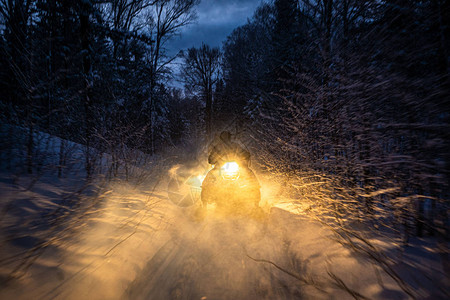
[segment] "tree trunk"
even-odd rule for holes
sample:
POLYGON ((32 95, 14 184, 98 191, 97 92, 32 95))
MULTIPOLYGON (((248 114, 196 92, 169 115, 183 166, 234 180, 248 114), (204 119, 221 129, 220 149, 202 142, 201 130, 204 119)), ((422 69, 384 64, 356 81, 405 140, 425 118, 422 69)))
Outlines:
POLYGON ((58 178, 61 178, 62 176, 62 169, 65 164, 65 140, 61 138, 60 139, 60 143, 59 156, 58 173, 58 178))
POLYGON ((86 149, 85 166, 87 178, 91 178, 93 165, 92 164, 91 151, 90 149, 91 145, 92 125, 93 123, 91 110, 92 110, 91 104, 90 93, 91 84, 90 81, 90 75, 89 77, 91 66, 90 54, 89 39, 89 27, 90 3, 83 3, 81 7, 80 18, 80 31, 82 48, 83 56, 83 68, 84 88, 83 95, 84 101, 85 123, 85 145, 86 149))
POLYGON ((31 120, 29 120, 28 134, 27 149, 27 170, 28 174, 32 174, 33 160, 33 150, 34 146, 33 129, 33 124, 31 120))
POLYGON ((212 87, 211 83, 209 83, 206 90, 206 109, 205 113, 206 137, 206 141, 208 142, 211 140, 212 134, 212 87))

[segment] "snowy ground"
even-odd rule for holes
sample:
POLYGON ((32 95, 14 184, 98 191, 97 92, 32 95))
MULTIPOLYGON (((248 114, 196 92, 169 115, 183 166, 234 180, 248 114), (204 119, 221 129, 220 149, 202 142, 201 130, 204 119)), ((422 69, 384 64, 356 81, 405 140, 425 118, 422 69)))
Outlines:
MULTIPOLYGON (((348 299, 362 297, 374 299, 411 299, 400 287, 398 283, 369 260, 339 243, 331 229, 309 217, 305 211, 293 207, 289 199, 277 200, 268 191, 264 197, 274 205, 267 223, 233 217, 225 218, 215 216, 211 207, 207 219, 201 223, 193 219, 193 208, 180 208, 167 199, 167 174, 159 174, 143 185, 136 187, 123 182, 110 183, 100 194, 80 197, 90 209, 76 208, 85 212, 79 215, 69 211, 60 212, 61 216, 73 214, 59 222, 45 216, 45 212, 54 212, 59 200, 63 198, 68 182, 48 185, 43 178, 30 189, 25 188, 28 182, 21 178, 13 182, 4 173, 1 182, 2 216, 1 281, 0 298, 5 299, 298 299, 348 299)), ((399 266, 404 260, 400 256, 410 255, 419 264, 432 265, 439 274, 428 274, 440 279, 434 290, 417 289, 412 296, 433 299, 444 295, 439 289, 446 285, 439 262, 427 246, 427 241, 421 241, 422 248, 414 247, 410 253, 401 250, 399 245, 380 241, 376 244, 397 259, 399 266)), ((425 280, 420 275, 408 274, 414 280, 425 280)), ((406 264, 399 270, 415 270, 406 264)))
POLYGON ((381 299, 446 299, 449 295, 449 272, 447 246, 438 247, 432 238, 412 239, 406 248, 399 239, 374 234, 362 226, 354 225, 358 236, 346 240, 337 229, 310 212, 309 204, 279 193, 280 187, 270 175, 258 174, 262 185, 262 204, 268 213, 267 221, 259 221, 230 216, 218 216, 210 205, 207 218, 201 222, 195 219, 196 206, 180 207, 168 199, 169 177, 174 174, 169 161, 160 159, 140 168, 141 180, 138 185, 122 181, 107 181, 99 179, 88 185, 83 180, 85 174, 73 171, 58 179, 55 170, 44 170, 38 175, 26 176, 4 171, 0 172, 0 299, 346 299, 360 298, 381 299))

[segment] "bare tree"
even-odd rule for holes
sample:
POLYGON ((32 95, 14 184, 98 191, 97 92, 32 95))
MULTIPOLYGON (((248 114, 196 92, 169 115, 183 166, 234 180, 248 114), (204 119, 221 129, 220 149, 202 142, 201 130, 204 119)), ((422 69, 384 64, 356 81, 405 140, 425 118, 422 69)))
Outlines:
POLYGON ((137 33, 141 31, 145 25, 145 20, 141 17, 147 10, 147 8, 155 4, 159 0, 112 0, 106 7, 106 11, 107 17, 110 23, 110 26, 113 31, 112 35, 113 45, 113 57, 116 58, 119 45, 122 39, 126 48, 127 38, 128 33, 137 33))
POLYGON ((193 22, 197 16, 193 9, 199 2, 199 0, 160 0, 155 3, 148 12, 147 19, 147 27, 149 35, 154 42, 151 46, 150 52, 148 56, 150 64, 150 100, 147 106, 150 111, 151 148, 151 152, 154 153, 154 134, 155 112, 155 89, 158 81, 163 75, 168 73, 167 67, 176 57, 176 55, 169 57, 167 55, 165 46, 168 41, 179 33, 181 28, 193 22))
POLYGON ((194 47, 187 50, 183 57, 184 59, 184 64, 182 72, 182 75, 189 90, 195 93, 198 92, 203 96, 205 103, 205 116, 206 140, 211 139, 212 129, 212 114, 213 92, 213 88, 217 82, 220 76, 220 67, 221 53, 218 47, 212 48, 204 44, 199 48, 194 47))
POLYGON ((136 101, 136 117, 143 122, 148 130, 147 134, 151 154, 155 151, 155 130, 159 108, 160 91, 157 85, 169 77, 171 71, 167 66, 177 57, 177 53, 169 56, 166 49, 166 43, 180 32, 181 28, 193 22, 196 17, 194 8, 200 0, 111 0, 101 7, 109 23, 108 33, 112 39, 113 53, 113 58, 126 68, 128 64, 138 65, 138 59, 144 67, 140 68, 145 75, 145 80, 142 76, 140 82, 145 82, 145 88, 139 88, 140 91, 145 90, 145 94, 136 101), (134 60, 130 61, 130 52, 135 55, 134 60))

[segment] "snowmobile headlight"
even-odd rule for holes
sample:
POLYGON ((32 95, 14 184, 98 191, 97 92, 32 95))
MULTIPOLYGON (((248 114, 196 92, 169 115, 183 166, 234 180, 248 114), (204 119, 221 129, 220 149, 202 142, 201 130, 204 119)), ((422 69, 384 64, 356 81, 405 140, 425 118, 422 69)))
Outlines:
POLYGON ((224 179, 233 180, 237 179, 239 176, 239 165, 235 162, 226 162, 221 168, 221 172, 222 176, 224 179))

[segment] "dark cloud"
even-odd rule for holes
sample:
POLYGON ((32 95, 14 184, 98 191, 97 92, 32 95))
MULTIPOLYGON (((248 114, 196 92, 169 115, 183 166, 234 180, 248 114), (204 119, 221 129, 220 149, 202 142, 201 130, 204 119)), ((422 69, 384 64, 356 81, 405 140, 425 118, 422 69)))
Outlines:
POLYGON ((247 19, 251 17, 256 9, 262 2, 262 0, 203 0, 197 8, 197 13, 198 17, 197 22, 183 29, 180 36, 171 41, 168 45, 169 52, 176 53, 180 50, 200 46, 202 42, 211 46, 221 46, 223 42, 233 29, 246 23, 247 19))

